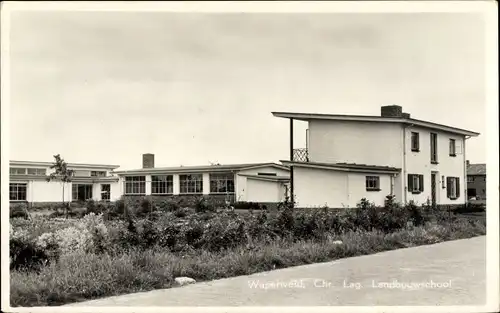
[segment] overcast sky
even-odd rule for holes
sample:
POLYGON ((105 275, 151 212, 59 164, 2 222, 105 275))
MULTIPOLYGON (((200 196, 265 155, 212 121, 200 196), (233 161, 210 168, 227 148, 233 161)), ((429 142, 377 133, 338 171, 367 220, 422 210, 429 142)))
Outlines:
MULTIPOLYGON (((484 26, 480 14, 226 14, 102 12, 60 12, 13 12, 11 16, 11 55, 10 158, 16 160, 52 161, 52 154, 60 153, 68 162, 119 164, 124 168, 140 168, 142 153, 155 153, 157 166, 206 164, 210 161, 222 163, 277 161, 288 157, 288 121, 273 117, 270 111, 282 111, 379 115, 381 105, 398 104, 413 117, 480 132, 482 136, 468 140, 467 155, 471 162, 485 162, 484 26)), ((298 127, 297 147, 305 146, 303 127, 298 127)), ((366 147, 368 153, 377 147, 366 147)))

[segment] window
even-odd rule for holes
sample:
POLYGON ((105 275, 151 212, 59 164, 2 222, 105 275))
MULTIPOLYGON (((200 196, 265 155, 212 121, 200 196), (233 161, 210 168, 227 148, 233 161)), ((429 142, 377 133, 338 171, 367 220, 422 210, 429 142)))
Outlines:
POLYGON ((366 190, 369 191, 380 191, 380 177, 378 176, 366 176, 366 190))
POLYGON ((456 155, 456 143, 455 139, 450 139, 449 142, 449 155, 455 157, 456 155))
POLYGON ((203 189, 203 179, 202 174, 190 174, 188 175, 180 175, 180 193, 202 193, 203 189))
POLYGON ((127 176, 129 177, 125 177, 125 194, 145 194, 145 184, 146 184, 145 180, 145 176, 127 176))
POLYGON ((25 168, 10 168, 10 174, 13 175, 26 175, 27 171, 27 169, 25 168))
POLYGON ((74 170, 73 172, 73 176, 82 177, 87 177, 91 176, 91 172, 90 171, 82 170, 74 170))
POLYGON ((454 200, 459 198, 460 196, 460 179, 457 177, 447 177, 447 197, 450 199, 454 200))
POLYGON ((75 201, 85 201, 91 199, 92 199, 93 195, 92 194, 93 185, 91 184, 77 184, 73 183, 72 186, 72 200, 75 201))
POLYGON ((474 177, 472 176, 467 176, 467 182, 469 183, 473 183, 474 181, 474 177))
POLYGON ((163 175, 161 176, 152 176, 152 194, 172 194, 173 192, 173 176, 171 175, 163 175))
POLYGON ((25 183, 10 183, 9 188, 9 200, 12 201, 25 201, 28 199, 26 198, 27 192, 27 184, 25 183))
POLYGON ((438 159, 437 150, 438 149, 437 144, 437 134, 435 133, 431 133, 430 136, 430 141, 431 159, 431 163, 438 163, 438 159))
POLYGON ((277 174, 276 173, 266 172, 261 172, 257 173, 257 175, 264 176, 277 176, 277 174))
POLYGON ((210 193, 234 193, 234 174, 230 173, 224 174, 220 173, 222 174, 210 174, 210 193))
POLYGON ((101 199, 104 201, 110 201, 110 184, 101 184, 101 199))
POLYGON ((46 175, 46 169, 42 168, 28 168, 27 170, 27 174, 29 175, 44 176, 46 175))
POLYGON ((414 194, 418 194, 424 191, 424 176, 419 174, 409 174, 408 177, 408 192, 410 192, 414 194))
POLYGON ((90 176, 95 177, 105 177, 106 175, 106 171, 91 171, 91 172, 90 176))
POLYGON ((412 132, 411 135, 411 150, 415 152, 419 152, 419 133, 415 132, 412 132))

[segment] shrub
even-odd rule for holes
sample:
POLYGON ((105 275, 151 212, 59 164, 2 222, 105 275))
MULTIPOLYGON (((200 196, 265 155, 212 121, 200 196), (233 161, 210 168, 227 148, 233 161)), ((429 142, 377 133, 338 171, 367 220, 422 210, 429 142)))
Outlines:
POLYGON ((17 204, 10 207, 10 218, 21 218, 28 219, 27 206, 26 204, 17 204))
POLYGON ((174 212, 180 209, 181 208, 179 204, 177 202, 169 200, 166 200, 159 203, 159 209, 165 212, 174 212))
POLYGON ((235 202, 233 205, 234 209, 245 210, 261 210, 262 208, 260 204, 255 202, 235 202))
POLYGON ((208 202, 204 197, 198 197, 195 201, 195 206, 194 204, 195 212, 201 213, 204 212, 212 212, 216 210, 216 208, 213 204, 208 202))

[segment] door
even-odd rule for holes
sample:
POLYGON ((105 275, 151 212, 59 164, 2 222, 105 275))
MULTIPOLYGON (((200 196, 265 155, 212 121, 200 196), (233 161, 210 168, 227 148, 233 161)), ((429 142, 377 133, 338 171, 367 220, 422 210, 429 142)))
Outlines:
POLYGON ((431 202, 433 207, 436 206, 437 200, 436 194, 437 190, 437 184, 436 180, 438 175, 437 174, 436 172, 432 172, 431 175, 431 202))

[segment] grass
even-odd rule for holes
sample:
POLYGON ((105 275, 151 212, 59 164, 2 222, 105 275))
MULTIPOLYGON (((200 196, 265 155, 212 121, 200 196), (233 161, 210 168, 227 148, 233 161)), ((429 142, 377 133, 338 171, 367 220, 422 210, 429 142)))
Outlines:
POLYGON ((329 261, 341 258, 370 254, 385 251, 477 236, 486 234, 485 224, 481 221, 470 221, 462 219, 447 224, 430 224, 420 227, 404 229, 388 234, 379 231, 365 232, 350 232, 321 241, 276 241, 266 244, 256 243, 255 248, 251 249, 240 247, 220 252, 203 251, 184 255, 170 253, 156 249, 134 250, 124 253, 87 254, 81 253, 64 255, 59 262, 46 266, 38 273, 32 272, 12 271, 10 275, 11 283, 11 306, 52 306, 110 296, 170 287, 174 286, 174 277, 187 276, 202 281, 245 275, 280 268, 329 261), (342 240, 342 245, 332 244, 332 240, 342 240))

